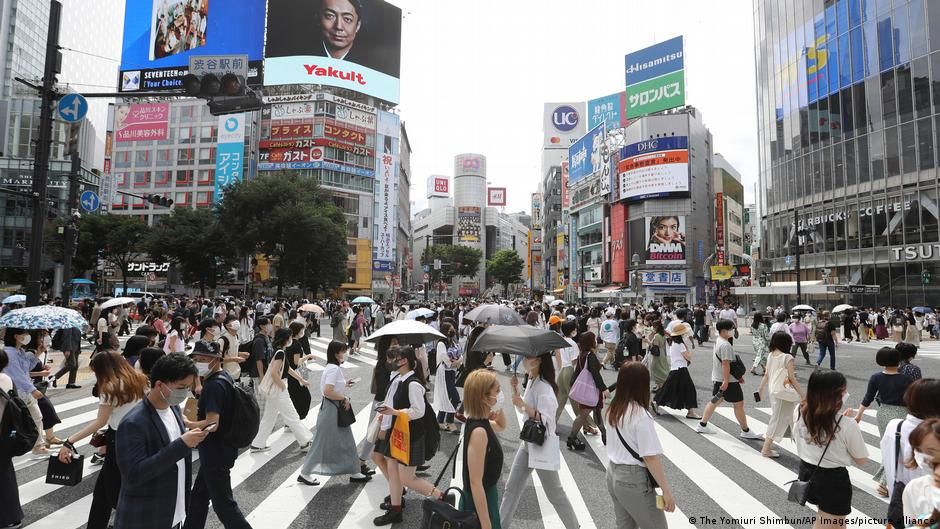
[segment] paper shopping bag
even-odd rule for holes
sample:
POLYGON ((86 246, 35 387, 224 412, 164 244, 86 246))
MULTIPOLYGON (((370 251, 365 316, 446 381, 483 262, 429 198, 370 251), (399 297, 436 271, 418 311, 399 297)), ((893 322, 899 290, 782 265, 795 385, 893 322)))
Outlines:
POLYGON ((390 455, 404 465, 410 466, 410 434, 409 419, 407 413, 400 413, 396 419, 389 438, 390 448, 390 455))

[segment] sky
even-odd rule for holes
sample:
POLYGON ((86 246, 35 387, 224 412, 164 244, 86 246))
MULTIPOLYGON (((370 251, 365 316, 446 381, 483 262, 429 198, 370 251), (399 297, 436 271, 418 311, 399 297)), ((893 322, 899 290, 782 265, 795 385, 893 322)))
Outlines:
POLYGON ((426 178, 433 173, 453 176, 453 156, 470 151, 487 155, 488 182, 507 187, 508 212, 527 210, 541 178, 542 115, 544 102, 583 101, 624 90, 624 54, 682 34, 685 38, 686 102, 698 108, 713 136, 714 152, 722 154, 741 173, 748 202, 753 201, 758 168, 752 0, 568 0, 511 1, 477 0, 391 0, 403 10, 401 103, 398 110, 406 126, 413 150, 411 198, 419 210, 426 205, 426 178))

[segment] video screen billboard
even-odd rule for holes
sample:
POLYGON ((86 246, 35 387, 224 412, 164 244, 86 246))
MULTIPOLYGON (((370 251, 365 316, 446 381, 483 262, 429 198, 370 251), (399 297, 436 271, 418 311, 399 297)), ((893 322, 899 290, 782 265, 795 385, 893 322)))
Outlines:
POLYGON ((481 208, 477 207, 458 207, 457 233, 459 242, 479 242, 481 239, 481 208))
POLYGON ((690 186, 688 136, 670 136, 647 140, 625 146, 621 150, 621 160, 617 165, 619 184, 619 198, 627 200, 642 200, 650 198, 672 196, 689 193, 690 186))
POLYGON ((118 87, 120 92, 182 90, 182 77, 187 74, 190 56, 247 54, 249 62, 249 83, 260 84, 261 80, 265 24, 265 0, 212 0, 211 5, 209 0, 128 0, 125 7, 122 51, 118 87))
POLYGON ((265 84, 269 86, 288 84, 317 84, 340 87, 373 96, 391 103, 398 103, 401 54, 401 9, 381 0, 269 0, 267 12, 267 42, 265 50, 265 84))
POLYGON ((602 171, 602 161, 601 148, 606 134, 605 126, 602 122, 568 148, 568 184, 573 185, 602 171))
POLYGON ((683 38, 680 36, 625 55, 626 117, 632 119, 645 115, 685 105, 684 60, 683 38))
POLYGON ((655 216, 646 218, 648 229, 648 241, 646 247, 645 261, 647 265, 684 265, 686 261, 686 248, 684 232, 686 228, 685 223, 685 216, 655 216))
POLYGON ((484 155, 469 153, 455 155, 454 170, 454 176, 472 175, 479 176, 486 176, 486 159, 484 155))

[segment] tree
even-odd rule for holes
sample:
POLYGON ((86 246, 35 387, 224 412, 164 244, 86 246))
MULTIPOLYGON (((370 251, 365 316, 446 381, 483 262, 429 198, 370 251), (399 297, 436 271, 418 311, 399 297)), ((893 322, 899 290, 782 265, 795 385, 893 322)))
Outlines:
POLYGON ((150 229, 139 217, 132 216, 104 214, 102 215, 84 215, 79 222, 79 236, 76 257, 73 263, 76 270, 94 268, 94 260, 98 258, 104 259, 121 271, 125 294, 128 289, 127 271, 128 265, 137 254, 145 252, 144 244, 150 229))
POLYGON ((203 209, 176 208, 170 215, 163 218, 159 226, 152 228, 144 244, 146 250, 154 261, 169 261, 176 264, 184 281, 188 284, 199 284, 201 296, 206 295, 206 287, 215 288, 218 282, 236 263, 236 249, 230 233, 225 230, 211 210, 203 209))
POLYGON ((295 172, 281 171, 238 183, 227 189, 224 198, 216 210, 219 220, 238 250, 246 254, 261 253, 275 264, 277 271, 277 287, 279 296, 285 284, 300 283, 302 288, 333 288, 345 281, 348 250, 346 239, 346 218, 342 210, 333 204, 331 194, 321 189, 315 179, 301 177, 295 172))
POLYGON ((510 284, 519 281, 525 264, 523 259, 514 250, 508 249, 503 249, 494 254, 492 258, 487 261, 487 272, 499 283, 503 285, 504 289, 504 296, 508 296, 508 288, 510 284))
POLYGON ((471 277, 477 275, 482 258, 482 251, 476 248, 461 245, 442 244, 431 246, 425 249, 422 256, 422 263, 427 263, 430 268, 429 274, 432 282, 449 282, 455 277, 471 277), (441 270, 435 270, 433 265, 434 259, 440 259, 442 263, 441 270))

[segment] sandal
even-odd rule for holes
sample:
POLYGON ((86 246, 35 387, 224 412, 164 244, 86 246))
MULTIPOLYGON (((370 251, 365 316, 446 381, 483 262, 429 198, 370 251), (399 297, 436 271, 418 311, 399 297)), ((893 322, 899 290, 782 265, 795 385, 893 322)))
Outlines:
POLYGON ((773 458, 778 458, 780 457, 779 453, 775 450, 771 450, 767 453, 761 452, 762 457, 773 458))
POLYGON ((596 428, 585 426, 583 429, 583 433, 586 435, 596 436, 599 432, 596 428))

